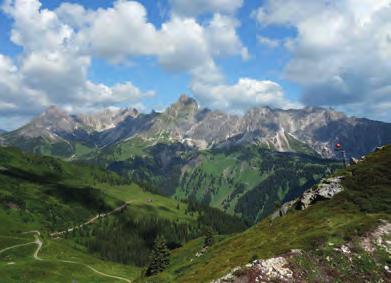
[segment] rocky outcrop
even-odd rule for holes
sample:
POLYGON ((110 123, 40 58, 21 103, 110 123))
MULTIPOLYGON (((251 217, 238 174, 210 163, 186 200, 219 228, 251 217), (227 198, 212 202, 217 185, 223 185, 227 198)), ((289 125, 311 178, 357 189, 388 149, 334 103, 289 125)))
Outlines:
POLYGON ((297 199, 291 201, 284 204, 277 210, 271 215, 271 219, 273 219, 286 215, 290 209, 294 208, 299 210, 303 210, 307 208, 311 205, 319 201, 331 199, 337 194, 343 191, 343 188, 341 182, 343 179, 342 175, 337 177, 334 177, 322 179, 320 183, 312 188, 303 193, 303 195, 297 199))
POLYGON ((86 126, 86 127, 95 131, 100 132, 114 128, 124 121, 129 118, 136 118, 139 114, 136 109, 129 108, 127 109, 107 109, 103 111, 92 114, 82 114, 78 116, 73 116, 81 122, 81 124, 86 126))
POLYGON ((266 259, 258 259, 244 266, 234 268, 228 274, 210 283, 267 283, 271 282, 286 283, 319 282, 391 282, 391 269, 385 257, 382 259, 378 257, 380 251, 387 254, 391 257, 391 223, 385 220, 381 220, 377 228, 369 232, 357 241, 356 240, 337 244, 331 241, 320 248, 324 251, 319 254, 319 249, 314 250, 300 250, 294 249, 287 253, 274 257, 266 259), (365 277, 369 275, 365 270, 368 266, 372 266, 371 272, 378 275, 371 276, 369 280, 365 277), (352 277, 342 277, 341 271, 346 272, 352 277), (308 261, 312 263, 309 270, 308 261), (353 280, 345 281, 341 278, 353 280))
POLYGON ((274 219, 278 217, 281 217, 287 214, 289 210, 293 207, 294 207, 298 200, 296 198, 295 200, 288 202, 285 203, 271 215, 271 219, 274 219))
POLYGON ((388 221, 382 220, 381 221, 381 225, 379 226, 373 231, 369 233, 364 237, 362 238, 360 242, 360 246, 367 252, 371 254, 377 249, 375 248, 380 248, 386 252, 391 256, 391 242, 390 238, 391 234, 391 225, 388 221))
POLYGON ((323 179, 320 184, 305 192, 299 199, 296 204, 297 208, 302 210, 307 208, 311 205, 318 201, 330 199, 334 197, 337 194, 343 191, 343 188, 341 184, 342 177, 335 177, 331 178, 323 179))
POLYGON ((289 259, 293 257, 297 256, 301 254, 301 250, 292 250, 291 252, 282 256, 270 258, 265 260, 259 259, 252 262, 248 264, 244 267, 238 267, 234 268, 231 272, 223 277, 211 282, 214 283, 233 283, 256 282, 294 282, 294 272, 290 269, 289 259))

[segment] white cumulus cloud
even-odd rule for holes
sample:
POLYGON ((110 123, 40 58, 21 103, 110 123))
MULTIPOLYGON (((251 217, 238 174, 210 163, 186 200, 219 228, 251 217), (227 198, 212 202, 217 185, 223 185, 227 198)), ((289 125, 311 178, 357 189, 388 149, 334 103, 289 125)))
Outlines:
POLYGON ((390 86, 391 82, 391 4, 389 0, 332 0, 328 1, 286 0, 269 0, 255 12, 255 17, 261 26, 277 25, 296 28, 297 36, 286 41, 285 45, 292 54, 292 58, 285 67, 284 76, 289 79, 300 84, 303 88, 302 102, 306 104, 315 105, 334 105, 353 114, 361 115, 364 108, 369 112, 363 113, 374 118, 383 119, 387 116, 391 118, 389 109, 384 109, 383 105, 389 105, 391 98, 390 86))
POLYGON ((225 13, 232 14, 243 5, 244 0, 190 0, 192 1, 184 0, 170 0, 171 4, 173 8, 173 13, 184 16, 196 16, 205 13, 225 13))
MULTIPOLYGON (((69 109, 80 110, 91 110, 112 105, 118 103, 125 103, 140 104, 141 100, 155 95, 153 91, 142 91, 130 82, 124 82, 111 87, 103 84, 91 82, 88 78, 88 73, 93 55, 86 50, 85 46, 80 44, 84 35, 79 33, 91 14, 79 5, 71 4, 64 4, 58 12, 41 8, 41 3, 37 0, 18 0, 12 1, 8 0, 3 3, 3 10, 13 21, 10 40, 17 45, 23 47, 23 52, 16 58, 11 58, 0 54, 0 115, 9 116, 10 121, 23 121, 50 105, 55 104, 69 109)), ((107 30, 102 28, 102 33, 107 30)))
POLYGON ((191 86, 196 98, 200 101, 202 105, 231 112, 242 113, 251 108, 258 106, 269 106, 277 108, 282 108, 286 109, 291 108, 297 108, 301 105, 290 101, 285 96, 282 88, 278 83, 271 81, 256 80, 248 78, 241 78, 237 83, 232 85, 226 84, 207 84, 196 82, 191 86))

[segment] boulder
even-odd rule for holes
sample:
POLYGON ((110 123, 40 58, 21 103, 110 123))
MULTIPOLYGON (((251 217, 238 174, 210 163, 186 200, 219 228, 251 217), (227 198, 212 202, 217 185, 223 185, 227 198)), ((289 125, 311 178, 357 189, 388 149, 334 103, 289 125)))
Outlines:
POLYGON ((355 158, 353 156, 350 160, 350 164, 356 165, 357 164, 361 161, 355 158))
POLYGON ((331 178, 323 179, 319 185, 314 187, 307 191, 300 197, 296 203, 296 208, 303 210, 307 208, 311 205, 318 201, 323 200, 331 199, 333 197, 337 194, 343 191, 343 188, 341 184, 343 177, 335 177, 331 178))
POLYGON ((307 208, 311 205, 318 201, 323 200, 331 199, 333 197, 337 194, 343 191, 343 188, 341 184, 342 176, 337 177, 327 178, 321 180, 320 184, 304 192, 302 196, 294 200, 285 203, 270 216, 271 220, 281 217, 287 214, 289 210, 293 207, 300 210, 303 210, 307 208))
POLYGON ((271 219, 274 220, 276 218, 281 217, 287 214, 290 209, 296 204, 297 200, 292 200, 294 201, 287 202, 285 203, 271 215, 271 219))

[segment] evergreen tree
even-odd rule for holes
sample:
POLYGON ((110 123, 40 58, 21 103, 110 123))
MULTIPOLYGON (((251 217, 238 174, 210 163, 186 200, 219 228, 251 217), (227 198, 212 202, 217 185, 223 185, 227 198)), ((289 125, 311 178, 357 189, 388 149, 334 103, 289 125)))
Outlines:
POLYGON ((213 230, 209 227, 207 227, 205 232, 204 247, 211 247, 214 243, 214 235, 213 230))
POLYGON ((170 252, 168 248, 167 249, 166 241, 163 236, 158 235, 154 241, 154 245, 151 256, 151 261, 149 266, 147 270, 147 275, 149 276, 157 274, 163 271, 169 264, 169 260, 170 252))

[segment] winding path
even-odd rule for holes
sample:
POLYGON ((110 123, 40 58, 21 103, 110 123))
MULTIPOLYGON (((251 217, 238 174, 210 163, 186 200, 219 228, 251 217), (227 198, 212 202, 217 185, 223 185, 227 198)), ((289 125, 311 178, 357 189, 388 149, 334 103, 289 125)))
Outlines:
POLYGON ((6 251, 16 248, 29 245, 34 244, 36 244, 35 240, 34 242, 32 242, 21 244, 16 245, 5 248, 1 250, 0 249, 0 254, 6 251))
POLYGON ((99 219, 101 219, 111 215, 112 214, 122 211, 127 208, 128 205, 134 201, 128 201, 124 204, 118 207, 107 213, 102 213, 97 215, 83 223, 79 225, 71 227, 66 230, 55 232, 54 232, 49 235, 52 237, 56 237, 64 235, 65 233, 69 233, 76 229, 79 229, 87 225, 89 225, 96 222, 99 219))
POLYGON ((35 241, 31 243, 38 245, 37 246, 37 249, 35 251, 33 255, 34 259, 41 261, 43 260, 38 256, 38 254, 41 249, 43 245, 43 243, 39 237, 40 236, 40 232, 36 230, 35 230, 33 231, 24 232, 23 234, 28 234, 33 233, 34 235, 35 241))
MULTIPOLYGON (((38 255, 43 245, 43 241, 40 238, 40 232, 36 230, 34 231, 30 231, 22 233, 25 234, 30 234, 30 233, 34 234, 35 241, 27 243, 11 246, 0 250, 0 254, 6 251, 16 248, 33 244, 37 244, 37 249, 34 251, 33 256, 35 260, 42 261, 51 261, 49 260, 40 258, 39 255, 38 255)), ((101 276, 115 279, 127 282, 128 283, 132 283, 132 281, 126 278, 118 276, 108 274, 101 272, 97 270, 93 267, 89 265, 82 263, 73 261, 65 260, 51 260, 53 261, 71 264, 75 264, 83 266, 89 269, 95 273, 101 276)))

